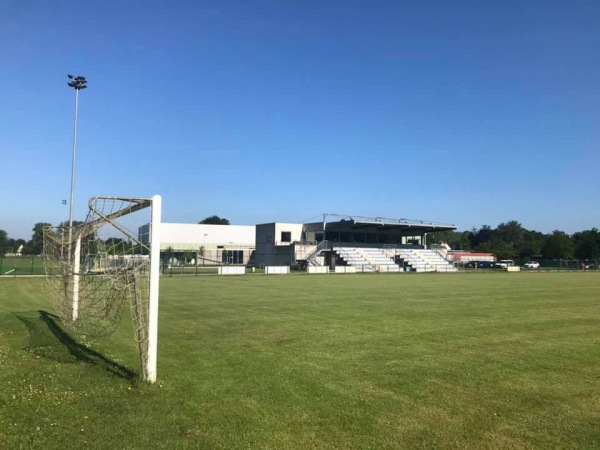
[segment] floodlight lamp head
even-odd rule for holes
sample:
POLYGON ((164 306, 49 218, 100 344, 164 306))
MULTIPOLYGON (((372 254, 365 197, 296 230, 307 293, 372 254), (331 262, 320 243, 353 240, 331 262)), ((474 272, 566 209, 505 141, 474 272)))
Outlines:
POLYGON ((73 88, 77 90, 81 90, 87 88, 86 84, 87 82, 86 78, 82 76, 79 76, 75 77, 69 73, 68 78, 73 81, 68 82, 68 85, 73 88))

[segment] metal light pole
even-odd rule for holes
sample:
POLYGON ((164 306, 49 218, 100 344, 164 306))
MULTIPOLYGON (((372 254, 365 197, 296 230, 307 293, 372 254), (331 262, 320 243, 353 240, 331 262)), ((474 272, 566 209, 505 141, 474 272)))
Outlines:
POLYGON ((72 228, 73 224, 74 191, 75 175, 76 150, 77 134, 78 104, 79 91, 87 87, 87 80, 82 76, 78 76, 68 75, 69 80, 68 86, 74 88, 76 92, 75 101, 75 110, 74 131, 72 161, 71 184, 70 196, 69 215, 68 267, 73 276, 71 298, 72 303, 71 308, 71 318, 74 322, 78 319, 79 301, 79 271, 81 243, 80 239, 78 239, 73 250, 73 232, 72 228))
POLYGON ((75 76, 68 74, 69 81, 67 86, 74 88, 76 92, 75 101, 74 135, 73 140, 72 162, 71 181, 70 195, 69 212, 69 243, 71 239, 71 229, 73 221, 74 190, 75 180, 76 153, 77 135, 78 107, 78 101, 79 91, 87 88, 87 81, 85 77, 81 76, 75 76))

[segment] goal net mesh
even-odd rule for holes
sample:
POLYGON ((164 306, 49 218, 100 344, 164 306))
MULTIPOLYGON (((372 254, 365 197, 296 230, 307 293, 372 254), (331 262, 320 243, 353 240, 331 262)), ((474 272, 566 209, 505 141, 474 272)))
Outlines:
POLYGON ((151 200, 134 198, 94 197, 89 202, 89 211, 85 222, 70 226, 49 227, 44 230, 44 258, 49 298, 57 314, 68 329, 87 336, 104 336, 114 332, 122 319, 123 313, 129 303, 132 313, 136 340, 139 346, 143 368, 147 361, 147 346, 150 251, 149 243, 151 200))

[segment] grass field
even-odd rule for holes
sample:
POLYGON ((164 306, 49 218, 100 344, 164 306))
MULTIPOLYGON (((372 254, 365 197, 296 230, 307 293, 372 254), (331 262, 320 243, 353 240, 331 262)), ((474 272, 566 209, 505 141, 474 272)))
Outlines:
POLYGON ((128 315, 114 335, 94 341, 65 333, 54 319, 44 298, 43 279, 0 278, 0 448, 123 449, 220 449, 253 448, 269 449, 502 448, 600 448, 600 273, 495 273, 491 274, 356 275, 211 277, 162 277, 159 335, 159 383, 153 386, 142 384, 128 315))
POLYGON ((12 276, 27 275, 44 275, 45 271, 42 258, 38 256, 23 256, 19 257, 0 257, 0 275, 9 274, 12 276))

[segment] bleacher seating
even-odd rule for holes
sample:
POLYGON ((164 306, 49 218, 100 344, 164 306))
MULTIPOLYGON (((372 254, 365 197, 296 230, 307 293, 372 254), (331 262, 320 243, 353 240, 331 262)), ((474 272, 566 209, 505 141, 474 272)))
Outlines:
POLYGON ((377 266, 377 270, 381 272, 385 272, 400 271, 400 267, 394 262, 394 259, 387 255, 383 249, 379 248, 360 248, 357 250, 361 251, 370 262, 377 266))
POLYGON ((389 272, 400 271, 400 267, 381 249, 375 248, 349 247, 334 247, 333 249, 342 259, 348 265, 357 267, 359 270, 372 272, 373 271, 389 272))
POLYGON ((430 265, 434 267, 436 272, 457 272, 458 269, 452 264, 442 257, 439 253, 434 250, 428 249, 419 250, 422 256, 430 265))
POLYGON ((456 268, 433 250, 425 249, 387 249, 387 254, 391 256, 396 255, 404 260, 404 267, 409 266, 413 271, 422 272, 457 272, 456 268))
POLYGON ((364 271, 369 271, 371 272, 376 270, 376 266, 368 261, 355 247, 334 247, 333 249, 342 259, 347 265, 356 267, 364 271))
POLYGON ((457 269, 434 250, 424 249, 404 249, 390 248, 386 249, 367 247, 343 247, 333 247, 333 251, 343 260, 346 265, 356 267, 358 271, 369 272, 377 271, 382 272, 394 272, 408 269, 406 270, 421 272, 457 272, 457 269), (395 262, 397 257, 403 260, 401 266, 395 262))

